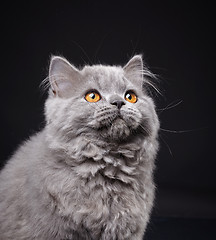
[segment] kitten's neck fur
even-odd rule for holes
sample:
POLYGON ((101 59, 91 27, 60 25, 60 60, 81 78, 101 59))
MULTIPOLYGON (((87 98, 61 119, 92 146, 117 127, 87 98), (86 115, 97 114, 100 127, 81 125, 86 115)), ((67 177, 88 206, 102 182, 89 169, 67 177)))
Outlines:
POLYGON ((129 157, 133 158, 136 156, 136 152, 141 150, 145 141, 149 141, 150 136, 146 139, 141 135, 133 136, 132 141, 131 139, 127 139, 123 141, 115 141, 111 139, 109 140, 99 136, 95 136, 92 134, 81 134, 72 138, 68 139, 68 140, 61 137, 59 139, 57 135, 55 137, 50 133, 48 128, 45 129, 46 135, 46 143, 51 152, 56 155, 57 158, 69 158, 74 159, 75 162, 78 157, 80 163, 81 158, 84 162, 86 158, 93 158, 94 161, 98 161, 98 159, 109 153, 121 152, 121 150, 125 152, 131 152, 129 157))
POLYGON ((46 134, 46 139, 48 148, 55 160, 55 164, 66 165, 70 166, 75 175, 80 180, 90 181, 93 179, 102 178, 103 181, 107 182, 120 181, 123 183, 128 185, 128 187, 137 188, 142 192, 145 189, 140 189, 143 185, 137 185, 137 176, 140 176, 140 182, 147 175, 142 173, 145 171, 146 164, 149 165, 147 176, 148 174, 150 176, 154 167, 152 161, 155 156, 151 153, 145 152, 146 147, 151 148, 151 144, 154 144, 154 149, 158 143, 149 138, 147 139, 142 136, 133 137, 133 141, 115 142, 108 142, 102 138, 95 137, 91 135, 82 135, 82 134, 71 139, 66 144, 63 139, 59 139, 51 137, 50 134, 46 134))

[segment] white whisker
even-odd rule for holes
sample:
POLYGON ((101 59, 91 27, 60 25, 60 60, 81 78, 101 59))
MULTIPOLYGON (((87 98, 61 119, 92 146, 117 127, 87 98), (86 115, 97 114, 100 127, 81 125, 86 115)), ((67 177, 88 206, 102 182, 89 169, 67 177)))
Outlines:
POLYGON ((205 127, 201 128, 194 129, 184 130, 173 130, 160 128, 161 131, 172 133, 178 133, 176 134, 181 133, 187 133, 197 131, 206 129, 208 127, 205 127))
POLYGON ((161 111, 160 113, 161 113, 166 110, 171 109, 179 105, 184 101, 182 100, 176 100, 168 104, 165 108, 159 109, 156 110, 161 111))
POLYGON ((166 146, 171 156, 174 158, 173 154, 170 147, 167 142, 166 142, 164 138, 161 137, 163 136, 159 136, 166 146))
POLYGON ((150 135, 150 130, 141 124, 139 125, 143 131, 149 135, 150 135))

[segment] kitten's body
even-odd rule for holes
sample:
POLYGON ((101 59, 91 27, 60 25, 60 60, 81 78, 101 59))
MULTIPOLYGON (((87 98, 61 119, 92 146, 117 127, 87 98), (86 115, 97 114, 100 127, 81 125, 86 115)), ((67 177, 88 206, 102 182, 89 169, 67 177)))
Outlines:
POLYGON ((80 72, 63 59, 55 58, 51 64, 50 78, 57 77, 58 79, 51 80, 51 86, 54 93, 50 95, 46 103, 46 116, 47 124, 43 130, 24 144, 20 148, 4 168, 0 175, 0 240, 17 239, 58 240, 62 239, 85 240, 141 240, 143 236, 152 206, 154 195, 154 186, 152 176, 155 156, 158 148, 157 133, 159 125, 152 100, 142 90, 142 76, 136 72, 141 57, 134 57, 124 68, 100 66, 86 67, 80 72), (87 102, 83 96, 90 88, 99 91, 102 99, 98 102, 92 103, 87 102), (135 103, 127 103, 122 97, 128 89, 136 92, 139 100, 135 103), (77 82, 72 84, 68 81, 69 76, 77 82), (121 107, 117 106, 116 101, 123 103, 121 107))

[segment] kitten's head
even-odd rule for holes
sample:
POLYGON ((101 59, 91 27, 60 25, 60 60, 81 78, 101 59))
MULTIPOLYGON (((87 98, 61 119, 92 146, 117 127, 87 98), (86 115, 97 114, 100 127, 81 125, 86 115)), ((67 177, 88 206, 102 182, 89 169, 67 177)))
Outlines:
POLYGON ((76 68, 65 59, 61 57, 53 57, 50 64, 49 75, 50 88, 49 97, 46 103, 46 113, 47 123, 51 129, 68 141, 73 138, 79 135, 87 135, 94 138, 102 138, 107 141, 127 141, 136 136, 141 136, 146 137, 151 136, 155 137, 157 133, 159 124, 152 99, 148 96, 145 87, 146 80, 145 75, 151 75, 148 69, 143 66, 142 56, 136 54, 124 67, 116 66, 106 66, 102 65, 86 66, 80 70, 76 68))

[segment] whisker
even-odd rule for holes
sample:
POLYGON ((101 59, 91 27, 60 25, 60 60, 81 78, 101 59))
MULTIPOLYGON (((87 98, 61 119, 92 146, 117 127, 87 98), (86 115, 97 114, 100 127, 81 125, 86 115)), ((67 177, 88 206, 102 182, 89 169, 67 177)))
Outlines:
POLYGON ((161 131, 178 134, 179 133, 187 133, 197 131, 206 129, 208 127, 203 127, 201 128, 194 129, 184 130, 172 130, 168 129, 160 128, 161 131))
POLYGON ((146 83, 152 87, 158 94, 162 96, 162 95, 161 91, 157 88, 153 82, 149 80, 146 80, 145 83, 146 83))
POLYGON ((160 77, 156 74, 155 74, 148 69, 149 68, 145 66, 145 68, 141 70, 141 74, 143 75, 144 80, 144 84, 147 84, 148 85, 155 90, 158 94, 162 96, 162 94, 158 87, 156 85, 153 81, 154 80, 158 80, 159 78, 160 77))
POLYGON ((148 134, 146 135, 150 135, 150 130, 147 128, 146 128, 141 124, 139 125, 144 132, 148 134))
POLYGON ((156 110, 161 111, 160 113, 161 113, 166 110, 171 109, 179 105, 184 101, 182 100, 176 100, 168 104, 165 108, 159 109, 156 110))
POLYGON ((166 142, 164 138, 161 137, 163 136, 159 135, 160 138, 163 142, 167 148, 169 152, 172 157, 173 159, 174 157, 170 147, 167 142, 166 142))
POLYGON ((77 41, 72 40, 72 43, 76 45, 83 53, 87 58, 90 63, 93 64, 93 63, 87 53, 81 45, 76 42, 77 41))
POLYGON ((99 43, 97 48, 94 54, 94 60, 96 60, 96 58, 103 45, 105 40, 110 33, 108 32, 105 34, 104 35, 101 40, 100 43, 99 43))

